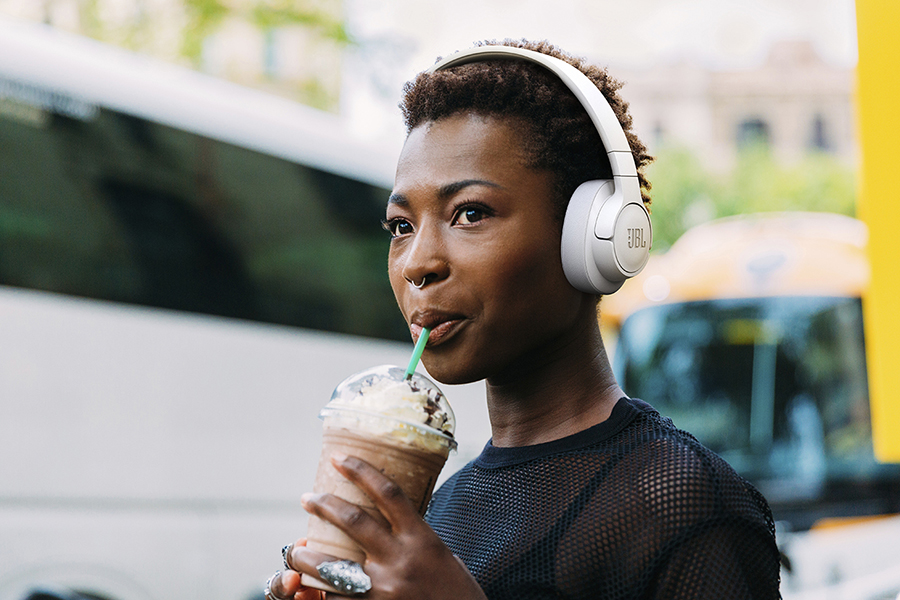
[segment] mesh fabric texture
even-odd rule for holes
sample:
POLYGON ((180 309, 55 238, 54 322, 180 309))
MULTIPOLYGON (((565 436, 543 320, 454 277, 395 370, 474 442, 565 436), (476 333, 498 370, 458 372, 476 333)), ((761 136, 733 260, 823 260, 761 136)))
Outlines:
POLYGON ((497 448, 488 443, 481 455, 449 479, 434 495, 425 519, 476 578, 490 600, 558 599, 779 599, 779 558, 771 513, 763 496, 715 454, 639 399, 620 399, 607 421, 569 437, 543 444, 518 448, 497 448))

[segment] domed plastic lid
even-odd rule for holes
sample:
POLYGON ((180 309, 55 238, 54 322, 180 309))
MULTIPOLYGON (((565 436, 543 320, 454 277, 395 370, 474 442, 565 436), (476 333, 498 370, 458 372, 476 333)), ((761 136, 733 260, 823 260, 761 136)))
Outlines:
POLYGON ((432 435, 438 435, 452 440, 456 425, 455 417, 446 397, 434 382, 419 373, 414 373, 410 379, 406 379, 404 368, 391 365, 381 365, 350 376, 336 387, 329 402, 319 415, 323 418, 350 411, 390 421, 394 421, 407 427, 412 427, 432 435))

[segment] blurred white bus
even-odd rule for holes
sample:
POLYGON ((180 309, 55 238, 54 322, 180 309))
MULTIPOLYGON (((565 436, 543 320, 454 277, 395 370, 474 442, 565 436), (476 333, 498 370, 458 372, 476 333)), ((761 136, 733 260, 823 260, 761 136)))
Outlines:
MULTIPOLYGON (((300 494, 311 489, 319 446, 318 410, 339 381, 356 370, 382 363, 405 364, 412 348, 385 276, 388 236, 379 228, 397 152, 356 143, 337 117, 36 25, 0 20, 0 600, 20 600, 41 589, 65 588, 101 600, 249 600, 261 597, 261 585, 281 565, 280 548, 305 532, 306 516, 299 505, 300 494)), ((445 473, 478 454, 489 433, 481 386, 446 389, 458 415, 460 448, 445 473)))

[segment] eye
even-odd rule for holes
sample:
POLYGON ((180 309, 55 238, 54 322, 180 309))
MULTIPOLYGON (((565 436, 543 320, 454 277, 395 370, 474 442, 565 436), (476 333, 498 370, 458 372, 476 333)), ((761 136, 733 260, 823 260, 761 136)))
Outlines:
POLYGON ((409 222, 401 218, 390 219, 382 220, 382 227, 391 234, 391 237, 394 238, 414 232, 413 231, 413 227, 409 222))
POLYGON ((485 208, 478 205, 467 205, 460 208, 457 212, 453 224, 468 225, 474 224, 484 219, 488 216, 488 212, 485 208))

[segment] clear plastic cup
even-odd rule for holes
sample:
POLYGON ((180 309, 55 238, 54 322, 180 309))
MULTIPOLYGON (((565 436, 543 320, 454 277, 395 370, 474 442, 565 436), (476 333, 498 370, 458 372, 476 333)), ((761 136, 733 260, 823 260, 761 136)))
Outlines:
MULTIPOLYGON (((314 488, 315 492, 333 494, 359 506, 377 518, 382 519, 373 502, 355 485, 339 474, 332 464, 331 457, 335 452, 357 457, 371 464, 397 483, 421 513, 425 512, 436 482, 450 451, 455 449, 455 418, 445 396, 431 380, 417 373, 407 380, 403 368, 385 365, 364 371, 350 377, 337 386, 329 402, 320 413, 323 423, 323 442, 314 488)), ((366 555, 351 538, 325 520, 310 516, 307 547, 329 555, 363 564, 366 555)), ((320 580, 304 575, 302 584, 328 591, 336 591, 320 580)))

